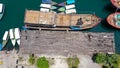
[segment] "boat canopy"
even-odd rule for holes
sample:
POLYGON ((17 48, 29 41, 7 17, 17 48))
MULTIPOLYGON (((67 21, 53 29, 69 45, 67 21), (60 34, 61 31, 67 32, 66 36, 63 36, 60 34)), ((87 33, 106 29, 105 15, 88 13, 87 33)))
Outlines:
POLYGON ((40 11, 45 12, 49 12, 51 10, 46 8, 41 8, 40 11))
POLYGON ((71 4, 75 3, 75 0, 67 0, 67 4, 71 4))
POLYGON ((3 38, 3 40, 7 40, 8 32, 9 31, 5 31, 3 38))
POLYGON ((120 21, 117 21, 116 24, 118 26, 120 26, 120 21))
POLYGON ((9 31, 10 35, 10 39, 14 39, 13 29, 10 29, 9 31))
POLYGON ((120 21, 120 14, 117 14, 115 13, 114 17, 116 21, 120 21))
POLYGON ((117 14, 117 20, 120 20, 120 14, 117 14))
POLYGON ((116 14, 115 16, 116 20, 116 25, 119 26, 120 26, 120 14, 116 14))
POLYGON ((40 7, 49 8, 51 8, 51 4, 41 4, 40 7))
POLYGON ((3 8, 3 4, 0 4, 0 13, 2 13, 3 8))
POLYGON ((15 39, 20 39, 20 32, 19 28, 15 28, 15 39))
POLYGON ((51 3, 53 1, 49 0, 42 0, 42 3, 51 3))
POLYGON ((66 13, 67 14, 76 13, 76 9, 70 9, 65 11, 66 13))
POLYGON ((65 9, 68 9, 75 8, 75 5, 73 4, 69 5, 64 6, 67 8, 65 9))

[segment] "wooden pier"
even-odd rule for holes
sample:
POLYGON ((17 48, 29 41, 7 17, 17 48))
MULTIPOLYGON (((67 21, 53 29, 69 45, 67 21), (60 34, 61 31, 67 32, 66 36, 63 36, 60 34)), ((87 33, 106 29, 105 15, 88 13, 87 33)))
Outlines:
POLYGON ((115 51, 114 45, 115 47, 114 40, 114 34, 112 33, 98 33, 86 32, 82 32, 76 31, 78 32, 72 31, 67 31, 69 32, 63 31, 49 31, 33 30, 28 30, 26 31, 21 31, 21 39, 20 52, 18 53, 23 54, 28 54, 33 53, 37 54, 54 55, 60 55, 64 56, 75 55, 81 55, 79 54, 88 55, 92 55, 94 53, 101 52, 106 53, 110 52, 114 53, 115 51))

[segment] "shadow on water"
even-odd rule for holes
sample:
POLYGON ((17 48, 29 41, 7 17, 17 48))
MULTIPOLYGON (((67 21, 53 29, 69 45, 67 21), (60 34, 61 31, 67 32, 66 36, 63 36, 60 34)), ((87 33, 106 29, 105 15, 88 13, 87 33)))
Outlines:
MULTIPOLYGON (((115 12, 117 8, 110 3, 108 4, 106 4, 104 8, 106 11, 113 13, 115 12)), ((116 11, 120 11, 120 9, 118 10, 116 11)))
MULTIPOLYGON (((106 19, 104 19, 102 23, 103 27, 107 27, 107 29, 109 29, 113 31, 115 36, 115 52, 120 54, 120 48, 119 50, 120 46, 120 42, 119 44, 120 36, 120 29, 117 29, 113 27, 107 23, 106 19)), ((113 13, 115 13, 117 8, 110 3, 110 4, 105 5, 104 9, 108 12, 113 13)), ((117 12, 120 12, 120 9, 118 9, 117 12)))
POLYGON ((17 51, 19 51, 19 45, 17 44, 14 46, 12 45, 11 40, 9 40, 5 47, 4 46, 3 50, 10 51, 14 49, 17 51))
POLYGON ((115 32, 115 38, 116 44, 115 42, 116 47, 115 45, 116 53, 119 53, 120 55, 120 41, 119 43, 120 37, 120 29, 116 29, 115 32))
POLYGON ((111 31, 115 30, 115 28, 108 24, 107 20, 106 19, 105 17, 101 22, 102 27, 104 27, 106 29, 113 30, 111 31))

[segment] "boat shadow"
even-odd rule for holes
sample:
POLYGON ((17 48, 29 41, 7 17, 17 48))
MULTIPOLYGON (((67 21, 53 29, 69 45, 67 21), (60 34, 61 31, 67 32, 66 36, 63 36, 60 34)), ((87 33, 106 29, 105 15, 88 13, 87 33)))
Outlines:
MULTIPOLYGON (((117 7, 113 6, 110 2, 108 5, 107 3, 105 7, 104 8, 105 10, 112 13, 116 12, 117 7)), ((120 9, 117 10, 119 13, 120 9)))
POLYGON ((101 22, 102 27, 109 30, 114 30, 117 29, 113 27, 109 24, 108 23, 106 18, 104 18, 101 22))
POLYGON ((14 50, 19 51, 19 45, 17 43, 14 47, 11 43, 10 44, 11 40, 8 40, 8 42, 4 48, 1 50, 6 51, 10 51, 16 49, 14 50))

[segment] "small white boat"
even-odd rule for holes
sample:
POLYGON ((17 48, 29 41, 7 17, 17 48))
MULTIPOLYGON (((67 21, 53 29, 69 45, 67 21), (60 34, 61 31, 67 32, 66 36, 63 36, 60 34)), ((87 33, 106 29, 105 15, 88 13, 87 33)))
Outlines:
POLYGON ((4 14, 5 6, 5 5, 0 3, 0 20, 1 20, 4 14))
POLYGON ((14 30, 12 29, 10 29, 9 32, 10 38, 13 45, 14 47, 16 43, 16 42, 14 34, 14 30))
POLYGON ((4 48, 8 41, 9 37, 8 31, 5 31, 4 35, 2 39, 3 40, 2 43, 2 48, 4 48))
POLYGON ((51 8, 51 4, 41 4, 40 7, 49 8, 50 9, 51 8))
POLYGON ((68 5, 64 6, 67 8, 65 9, 70 9, 75 8, 75 5, 73 3, 72 5, 68 5))
POLYGON ((76 13, 76 9, 70 9, 65 11, 67 15, 68 14, 76 13))
POLYGON ((20 32, 19 28, 16 28, 14 29, 15 33, 14 31, 15 38, 17 42, 18 45, 20 45, 20 32))
POLYGON ((45 12, 49 12, 51 10, 46 8, 41 8, 40 11, 45 12))

